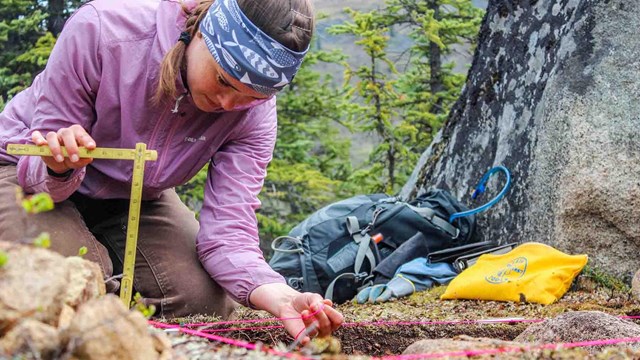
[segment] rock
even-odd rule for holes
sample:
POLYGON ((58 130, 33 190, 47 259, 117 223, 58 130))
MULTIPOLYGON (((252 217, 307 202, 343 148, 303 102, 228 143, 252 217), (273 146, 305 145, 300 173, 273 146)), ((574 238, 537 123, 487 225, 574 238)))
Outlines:
POLYGON ((30 319, 26 319, 10 330, 4 337, 0 338, 0 355, 7 354, 14 358, 23 358, 16 355, 25 354, 26 358, 31 358, 27 355, 37 354, 40 359, 53 359, 61 351, 60 346, 60 341, 57 330, 51 326, 35 320, 30 319))
POLYGON ((157 360, 178 360, 178 358, 174 352, 172 348, 172 344, 170 340, 162 330, 153 328, 149 328, 150 334, 154 347, 154 348, 159 355, 157 360))
MULTIPOLYGON (((550 343, 567 342, 576 342, 592 340, 621 338, 634 337, 640 337, 640 326, 630 321, 626 320, 597 311, 578 311, 574 312, 569 312, 548 320, 530 326, 513 340, 520 342, 550 343)), ((625 348, 640 349, 640 344, 635 342, 621 344, 620 346, 625 348)), ((604 346, 593 346, 585 348, 590 352, 594 354, 601 350, 604 346)))
POLYGON ((9 260, 0 270, 0 332, 16 325, 20 319, 27 317, 37 320, 49 325, 57 326, 58 318, 62 310, 66 294, 67 278, 67 269, 64 265, 64 257, 49 250, 0 242, 0 248, 8 254, 9 260))
MULTIPOLYGON (((68 350, 68 356, 86 360, 127 359, 136 360, 159 359, 161 354, 156 350, 158 346, 158 340, 154 341, 150 335, 146 319, 139 312, 126 309, 119 298, 114 295, 106 295, 97 299, 93 299, 79 307, 75 316, 68 327, 62 331, 61 340, 68 350)), ((169 349, 161 345, 162 355, 169 349)), ((159 340, 161 344, 165 341, 159 340)), ((160 336, 165 334, 156 334, 160 336)))
POLYGON ((59 326, 68 321, 69 314, 62 314, 67 305, 72 310, 82 303, 106 293, 101 270, 97 264, 78 257, 65 257, 49 250, 30 246, 11 244, 4 242, 0 242, 0 249, 8 253, 9 261, 0 270, 0 334, 18 323, 20 319, 28 317, 53 326, 59 326))
POLYGON ((632 278, 631 291, 635 298, 636 299, 640 300, 640 270, 638 270, 632 278))
POLYGON ((485 338, 475 338, 465 335, 461 335, 450 339, 427 339, 418 341, 409 346, 403 353, 403 355, 412 354, 431 354, 464 351, 473 351, 487 349, 510 348, 517 348, 528 345, 521 343, 485 338))
POLYGON ((522 241, 544 242, 570 254, 587 253, 597 267, 605 268, 618 275, 629 276, 640 267, 640 183, 637 178, 640 171, 640 101, 640 38, 636 35, 640 24, 640 2, 623 0, 599 1, 568 0, 564 1, 490 1, 481 29, 477 47, 464 89, 442 130, 420 160, 411 178, 400 194, 404 199, 411 199, 432 187, 447 189, 467 204, 477 206, 490 199, 502 186, 504 177, 500 175, 490 181, 487 194, 473 202, 470 196, 481 176, 491 167, 502 164, 512 171, 513 184, 505 199, 478 217, 477 240, 522 241))
POLYGON ((72 307, 68 305, 64 305, 59 317, 57 326, 59 330, 60 329, 68 327, 70 325, 71 321, 75 315, 75 311, 72 307))
POLYGON ((97 297, 106 293, 105 285, 103 279, 103 274, 98 264, 88 261, 76 256, 64 258, 64 264, 67 269, 68 279, 65 300, 65 304, 75 308, 80 304, 97 297))

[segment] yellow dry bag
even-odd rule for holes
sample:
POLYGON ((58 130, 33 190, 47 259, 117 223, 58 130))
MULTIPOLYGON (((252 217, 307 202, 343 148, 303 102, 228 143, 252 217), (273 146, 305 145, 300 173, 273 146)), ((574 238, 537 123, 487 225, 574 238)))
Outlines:
POLYGON ((458 275, 448 286, 441 299, 470 299, 523 302, 531 302, 545 304, 551 304, 560 298, 568 289, 576 275, 583 269, 587 262, 587 255, 568 255, 545 244, 531 242, 522 244, 508 253, 499 255, 486 254, 481 256, 476 263, 458 275))

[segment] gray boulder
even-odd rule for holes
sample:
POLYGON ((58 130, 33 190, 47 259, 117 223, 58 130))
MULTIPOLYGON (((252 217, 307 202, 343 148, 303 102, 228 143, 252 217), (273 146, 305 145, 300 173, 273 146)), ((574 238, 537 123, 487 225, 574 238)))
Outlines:
MULTIPOLYGON (((512 171, 514 183, 505 200, 479 217, 479 240, 532 241, 544 242, 568 253, 587 253, 595 263, 619 275, 632 275, 640 266, 640 259, 637 255, 640 241, 640 141, 640 69, 640 2, 620 0, 603 1, 573 0, 516 2, 490 1, 481 30, 478 45, 465 87, 446 124, 428 150, 424 153, 411 178, 400 194, 405 198, 413 198, 432 186, 448 189, 468 204, 475 204, 468 197, 484 172, 495 165, 504 165, 512 171)), ((493 179, 489 185, 489 193, 496 194, 502 182, 493 179)))

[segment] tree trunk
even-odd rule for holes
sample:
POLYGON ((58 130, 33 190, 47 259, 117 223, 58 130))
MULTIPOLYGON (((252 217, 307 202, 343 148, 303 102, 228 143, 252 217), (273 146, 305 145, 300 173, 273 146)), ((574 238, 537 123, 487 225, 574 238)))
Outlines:
MULTIPOLYGON (((437 97, 437 100, 432 110, 433 114, 442 113, 442 97, 439 93, 444 90, 444 85, 442 79, 442 53, 438 44, 432 41, 429 42, 429 48, 430 82, 430 90, 433 95, 437 97)), ((430 2, 430 9, 433 10, 433 18, 439 21, 441 20, 439 1, 435 1, 430 2)))
POLYGON ((48 10, 49 16, 47 22, 47 31, 51 32, 56 38, 63 28, 65 20, 64 14, 65 6, 65 0, 48 0, 48 10))
POLYGON ((636 34, 640 26, 640 2, 621 0, 491 0, 480 31, 478 45, 464 90, 451 112, 448 121, 421 159, 412 176, 401 192, 403 198, 412 198, 433 186, 448 189, 472 207, 495 196, 503 181, 491 180, 486 194, 479 200, 471 201, 469 195, 484 172, 495 165, 504 165, 511 170, 514 181, 504 200, 478 217, 478 240, 531 241, 544 242, 569 253, 587 253, 596 264, 616 273, 627 275, 637 270, 640 265, 640 143, 640 39, 636 34))

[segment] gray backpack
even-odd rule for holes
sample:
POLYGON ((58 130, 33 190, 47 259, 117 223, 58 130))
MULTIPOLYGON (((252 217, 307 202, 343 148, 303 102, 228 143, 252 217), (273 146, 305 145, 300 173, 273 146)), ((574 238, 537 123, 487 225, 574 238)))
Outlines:
POLYGON ((483 175, 472 196, 472 200, 485 192, 490 177, 499 172, 503 172, 506 178, 503 188, 493 199, 481 206, 470 210, 445 190, 431 190, 410 202, 404 202, 384 194, 360 195, 329 205, 314 213, 284 236, 273 240, 272 247, 275 252, 269 263, 271 267, 284 276, 290 286, 302 292, 315 292, 339 304, 352 299, 361 288, 374 284, 385 283, 393 277, 397 269, 403 264, 419 257, 427 257, 432 253, 441 253, 448 248, 456 253, 472 241, 475 224, 475 214, 486 210, 498 202, 507 192, 511 183, 511 173, 503 166, 496 166, 483 175))
POLYGON ((411 202, 402 202, 385 194, 359 195, 327 206, 316 212, 290 231, 289 235, 275 239, 272 244, 274 254, 269 263, 272 268, 284 276, 289 286, 300 291, 318 293, 337 303, 348 301, 356 295, 359 288, 375 283, 381 283, 390 280, 399 266, 415 258, 427 256, 431 252, 462 245, 470 241, 475 224, 474 214, 449 221, 450 215, 469 210, 445 190, 432 190, 411 202))

